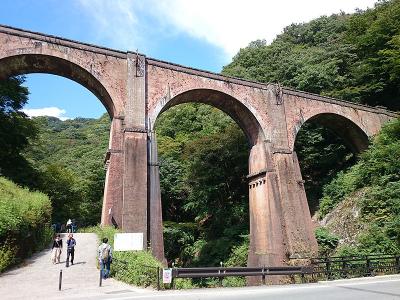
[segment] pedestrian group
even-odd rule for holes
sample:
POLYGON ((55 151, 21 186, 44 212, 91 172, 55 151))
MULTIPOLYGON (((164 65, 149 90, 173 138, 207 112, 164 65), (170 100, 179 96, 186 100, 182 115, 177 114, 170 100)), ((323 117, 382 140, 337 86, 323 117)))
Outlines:
MULTIPOLYGON (((53 264, 60 263, 60 259, 63 247, 63 243, 60 234, 57 234, 53 242, 51 255, 51 259, 53 263, 53 264)), ((67 250, 66 267, 69 267, 69 264, 73 265, 74 259, 74 255, 75 251, 76 241, 73 237, 73 233, 69 233, 68 236, 66 243, 67 245, 67 250)))
MULTIPOLYGON (((112 262, 112 247, 108 242, 108 238, 102 238, 102 244, 98 248, 98 252, 97 254, 101 271, 101 276, 105 279, 109 278, 110 270, 110 266, 112 262)), ((60 257, 62 252, 63 246, 61 235, 57 234, 54 239, 53 242, 51 256, 51 260, 53 264, 60 263, 60 257)), ((73 234, 68 232, 68 236, 66 243, 67 250, 66 267, 74 264, 74 257, 75 251, 76 241, 73 237, 73 234)), ((69 232, 68 223, 72 220, 68 220, 67 225, 67 230, 69 232)))

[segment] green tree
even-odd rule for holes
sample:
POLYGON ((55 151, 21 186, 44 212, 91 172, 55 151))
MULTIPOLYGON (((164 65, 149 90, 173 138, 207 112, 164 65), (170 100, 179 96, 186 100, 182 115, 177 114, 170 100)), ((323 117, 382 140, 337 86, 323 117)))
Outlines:
POLYGON ((28 185, 32 183, 31 178, 35 172, 24 158, 22 154, 23 150, 29 145, 30 140, 35 138, 37 134, 37 130, 33 123, 21 110, 28 100, 28 92, 27 88, 22 86, 25 80, 21 75, 16 77, 11 77, 5 80, 0 81, 0 169, 1 174, 21 184, 28 185))

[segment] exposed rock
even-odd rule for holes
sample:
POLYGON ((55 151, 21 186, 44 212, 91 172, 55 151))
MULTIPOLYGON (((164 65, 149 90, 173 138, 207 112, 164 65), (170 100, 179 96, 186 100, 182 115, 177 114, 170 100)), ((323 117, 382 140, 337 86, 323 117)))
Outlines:
POLYGON ((319 221, 319 225, 325 227, 332 233, 340 237, 339 244, 355 245, 358 236, 360 232, 364 231, 367 226, 361 219, 359 200, 365 195, 367 189, 362 189, 353 194, 345 199, 340 203, 336 207, 333 211, 327 214, 323 219, 319 221))

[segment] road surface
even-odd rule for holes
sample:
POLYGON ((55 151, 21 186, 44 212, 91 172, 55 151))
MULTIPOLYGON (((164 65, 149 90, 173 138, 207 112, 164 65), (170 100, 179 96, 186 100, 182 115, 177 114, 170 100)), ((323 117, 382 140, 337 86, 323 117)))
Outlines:
MULTIPOLYGON (((355 279, 316 283, 312 284, 305 284, 278 286, 259 287, 237 288, 199 289, 195 290, 177 291, 165 291, 140 294, 136 292, 120 291, 116 293, 105 295, 99 299, 122 300, 138 300, 157 299, 164 300, 168 299, 179 300, 209 300, 213 299, 222 300, 239 300, 243 299, 260 300, 274 299, 285 300, 293 299, 298 300, 373 300, 400 299, 400 275, 369 278, 355 279)), ((86 298, 90 300, 95 298, 86 298)))

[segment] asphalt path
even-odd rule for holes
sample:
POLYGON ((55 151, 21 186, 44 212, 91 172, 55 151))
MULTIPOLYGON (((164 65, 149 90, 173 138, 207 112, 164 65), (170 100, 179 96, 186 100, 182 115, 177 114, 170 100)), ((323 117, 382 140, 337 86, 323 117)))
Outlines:
POLYGON ((301 300, 347 300, 345 299, 354 300, 359 299, 363 300, 378 299, 400 299, 400 275, 393 275, 391 276, 382 276, 378 277, 344 280, 306 284, 276 286, 237 288, 197 289, 192 290, 168 291, 153 292, 144 294, 139 294, 126 290, 106 295, 98 299, 128 300, 133 299, 140 300, 153 299, 194 300, 208 300, 212 299, 225 300, 236 300, 243 299, 260 300, 273 299, 286 300, 290 299, 301 300))
POLYGON ((51 249, 47 249, 34 255, 29 259, 25 260, 23 264, 11 270, 0 275, 0 300, 23 299, 39 299, 43 300, 58 299, 86 299, 90 298, 95 299, 106 296, 110 293, 126 290, 138 294, 148 292, 148 290, 133 287, 115 280, 111 279, 104 280, 100 289, 99 284, 100 273, 97 267, 96 255, 99 242, 96 234, 90 233, 78 233, 73 235, 77 243, 75 251, 74 265, 67 268, 65 265, 66 255, 66 235, 63 236, 64 248, 61 257, 61 263, 53 265, 51 261, 51 249), (59 278, 60 270, 62 270, 62 287, 59 292, 59 278))

